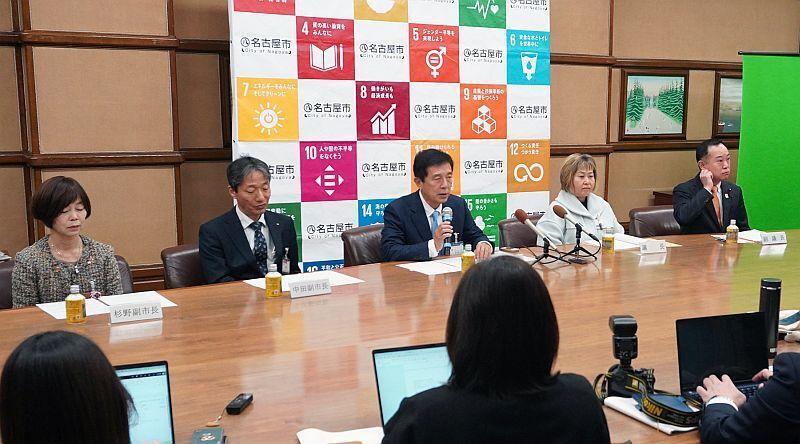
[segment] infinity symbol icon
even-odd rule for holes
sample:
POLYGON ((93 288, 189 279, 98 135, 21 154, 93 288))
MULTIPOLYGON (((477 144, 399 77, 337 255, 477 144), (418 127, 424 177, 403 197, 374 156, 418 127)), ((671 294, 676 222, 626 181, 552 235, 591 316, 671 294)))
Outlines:
POLYGON ((529 181, 538 182, 542 180, 544 175, 544 169, 539 163, 535 163, 531 165, 519 164, 514 168, 514 176, 517 182, 524 182, 529 181), (536 171, 539 175, 534 175, 536 171))

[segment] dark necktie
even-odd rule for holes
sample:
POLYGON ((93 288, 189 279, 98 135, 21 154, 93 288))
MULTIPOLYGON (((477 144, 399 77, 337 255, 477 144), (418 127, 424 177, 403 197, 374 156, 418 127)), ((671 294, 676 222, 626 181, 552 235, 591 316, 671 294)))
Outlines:
POLYGON ((254 230, 255 234, 254 241, 254 247, 253 251, 261 275, 266 275, 268 270, 268 252, 267 243, 261 228, 264 224, 259 221, 250 224, 250 228, 254 230))

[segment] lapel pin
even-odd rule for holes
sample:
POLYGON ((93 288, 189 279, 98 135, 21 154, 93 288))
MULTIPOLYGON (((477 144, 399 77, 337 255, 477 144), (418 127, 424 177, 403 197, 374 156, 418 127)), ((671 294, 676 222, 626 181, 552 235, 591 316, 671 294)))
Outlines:
POLYGON ((726 194, 724 194, 724 196, 726 199, 730 197, 729 196, 726 192, 726 194))

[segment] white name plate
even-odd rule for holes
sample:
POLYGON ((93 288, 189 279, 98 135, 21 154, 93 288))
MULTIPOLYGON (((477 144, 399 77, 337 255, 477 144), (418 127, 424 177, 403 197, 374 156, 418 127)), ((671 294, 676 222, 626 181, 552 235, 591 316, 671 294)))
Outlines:
POLYGON ((666 241, 662 240, 646 240, 644 243, 640 244, 640 254, 647 254, 663 253, 667 252, 666 241))
POLYGON ((311 296, 331 293, 330 278, 323 278, 321 279, 316 279, 300 280, 290 283, 290 295, 291 299, 311 296))
POLYGON ((160 299, 152 299, 143 301, 115 304, 109 306, 110 323, 113 324, 128 322, 163 318, 163 313, 160 299))
POLYGON ((785 232, 762 232, 761 235, 761 241, 762 245, 769 245, 786 244, 788 243, 787 238, 785 232))

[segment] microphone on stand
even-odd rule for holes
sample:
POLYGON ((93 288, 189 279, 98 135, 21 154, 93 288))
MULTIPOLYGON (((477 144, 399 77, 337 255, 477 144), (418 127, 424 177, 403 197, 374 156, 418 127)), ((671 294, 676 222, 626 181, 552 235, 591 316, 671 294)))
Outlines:
POLYGON ((550 254, 550 248, 553 243, 551 239, 547 236, 548 235, 528 219, 528 215, 523 209, 517 209, 514 213, 515 218, 521 223, 527 226, 537 234, 537 236, 543 240, 543 253, 535 258, 537 259, 531 264, 534 265, 543 259, 548 258, 554 259, 551 262, 559 260, 566 262, 568 262, 561 257, 550 254))
MULTIPOLYGON (((451 207, 444 207, 442 210, 442 222, 452 223, 453 217, 453 211, 451 207)), ((449 256, 452 245, 450 236, 444 239, 444 245, 443 247, 444 255, 449 256)))
POLYGON ((583 232, 596 241, 601 242, 595 235, 585 229, 565 208, 561 206, 556 204, 553 208, 554 213, 559 217, 568 221, 574 225, 579 232, 583 232))
POLYGON ((552 207, 555 214, 559 217, 571 222, 576 228, 575 238, 576 240, 574 248, 565 254, 576 256, 569 260, 574 263, 586 264, 585 260, 581 258, 581 253, 585 253, 586 255, 596 259, 596 252, 592 253, 587 250, 580 244, 581 240, 581 233, 584 232, 590 237, 601 244, 601 241, 593 234, 585 230, 582 225, 563 207, 557 204, 552 207))

